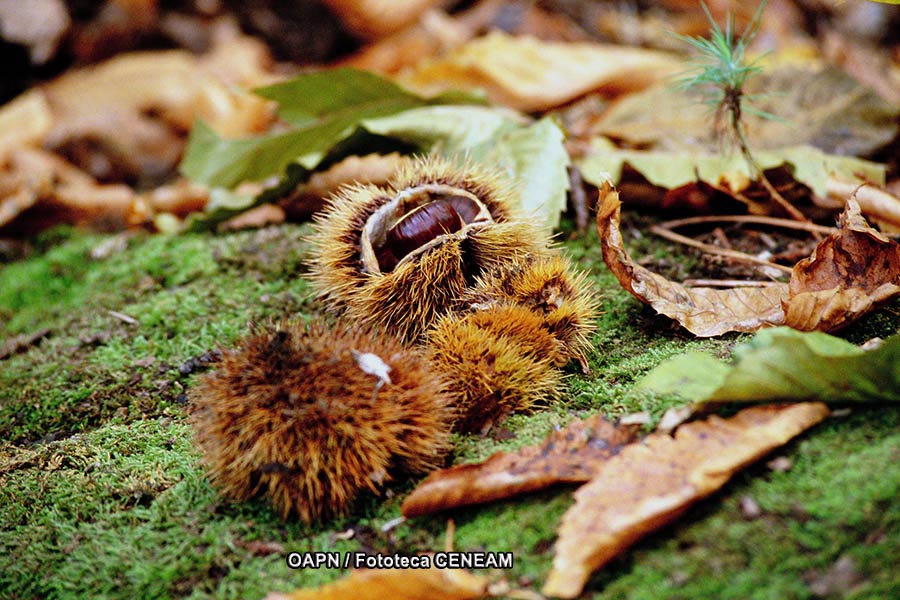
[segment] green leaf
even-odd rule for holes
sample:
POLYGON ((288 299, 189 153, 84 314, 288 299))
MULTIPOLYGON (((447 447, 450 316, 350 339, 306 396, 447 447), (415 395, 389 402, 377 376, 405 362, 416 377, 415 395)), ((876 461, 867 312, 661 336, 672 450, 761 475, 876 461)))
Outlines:
POLYGON ((412 109, 391 116, 375 119, 367 119, 360 124, 369 132, 398 139, 426 150, 438 152, 446 156, 453 156, 463 153, 485 149, 493 145, 493 141, 502 133, 529 122, 512 111, 488 107, 472 106, 430 106, 412 109))
POLYGON ((238 140, 222 139, 205 123, 198 121, 193 128, 185 155, 179 167, 181 172, 195 182, 212 187, 230 188, 244 181, 260 181, 283 172, 288 165, 295 162, 307 169, 313 169, 332 145, 349 134, 352 129, 345 122, 331 122, 286 133, 238 140))
POLYGON ((362 120, 394 114, 414 107, 443 102, 479 102, 479 97, 469 94, 448 94, 430 99, 420 97, 387 80, 370 73, 348 69, 336 69, 305 74, 286 82, 259 89, 257 93, 279 103, 279 114, 294 127, 287 132, 237 140, 223 139, 205 124, 199 121, 193 129, 180 171, 194 181, 213 187, 233 187, 243 181, 260 181, 283 172, 288 164, 295 162, 307 169, 314 169, 330 148, 349 136, 362 120))
POLYGON ((693 402, 749 402, 818 400, 834 403, 900 401, 900 334, 887 338, 878 349, 866 351, 842 339, 819 332, 801 332, 788 328, 781 327, 760 331, 748 342, 736 348, 732 364, 724 363, 705 353, 689 353, 664 362, 645 376, 634 389, 659 395, 679 396, 693 402))
MULTIPOLYGON (((738 181, 754 177, 748 164, 739 153, 715 154, 698 151, 650 151, 618 149, 607 138, 595 138, 591 151, 579 162, 579 167, 587 180, 599 186, 604 181, 619 182, 624 164, 628 164, 639 172, 652 184, 672 189, 700 180, 717 186, 720 182, 738 181)), ((753 155, 761 169, 769 169, 784 165, 788 166, 796 180, 808 186, 820 197, 826 197, 829 176, 834 175, 848 181, 870 181, 883 186, 886 176, 886 166, 854 157, 831 155, 811 146, 793 146, 777 149, 756 151, 753 155)))
POLYGON ((338 119, 357 116, 360 112, 366 114, 363 118, 390 114, 422 105, 426 100, 390 81, 368 72, 344 68, 309 73, 278 84, 256 89, 255 93, 279 104, 279 117, 290 123, 302 127, 323 119, 338 119))
MULTIPOLYGON (((563 145, 564 134, 551 119, 534 122, 511 110, 471 105, 431 105, 435 102, 477 101, 471 94, 450 93, 431 99, 421 98, 388 81, 367 73, 343 69, 306 75, 291 81, 259 90, 259 94, 281 103, 281 116, 295 125, 289 132, 239 140, 224 140, 203 123, 195 125, 181 169, 189 178, 213 187, 230 188, 243 181, 257 181, 280 175, 282 181, 244 208, 272 197, 274 192, 302 181, 296 174, 306 174, 327 162, 344 157, 348 151, 364 153, 378 150, 359 146, 360 139, 384 148, 386 142, 413 150, 435 152, 451 158, 474 160, 505 171, 519 186, 523 209, 534 219, 550 228, 557 226, 566 201, 569 157, 563 145)), ((193 225, 207 226, 228 215, 234 207, 218 208, 215 217, 193 225)))
POLYGON ((558 226, 561 212, 565 209, 569 181, 568 174, 569 157, 563 144, 564 134, 552 119, 546 118, 530 123, 516 113, 501 109, 469 106, 436 106, 414 109, 386 118, 364 121, 363 125, 368 131, 399 139, 454 159, 469 159, 503 171, 515 182, 519 190, 522 208, 529 217, 550 229, 558 226))
POLYGON ((500 136, 487 157, 488 163, 499 165, 511 171, 520 189, 522 208, 533 221, 552 229, 559 225, 561 213, 566 209, 566 197, 569 186, 568 169, 570 158, 563 144, 564 133, 551 118, 544 118, 528 126, 516 128, 500 136))

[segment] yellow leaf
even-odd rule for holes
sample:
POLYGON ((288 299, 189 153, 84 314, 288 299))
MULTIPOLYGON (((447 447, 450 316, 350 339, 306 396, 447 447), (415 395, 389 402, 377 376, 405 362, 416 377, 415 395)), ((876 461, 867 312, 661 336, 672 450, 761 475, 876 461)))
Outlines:
POLYGON ((545 42, 529 36, 516 37, 500 32, 492 32, 486 36, 473 40, 440 59, 426 62, 404 80, 406 84, 428 95, 452 89, 485 88, 494 102, 528 112, 542 111, 568 102, 590 91, 599 90, 614 95, 641 89, 684 68, 681 61, 668 53, 643 49, 591 43, 545 42))

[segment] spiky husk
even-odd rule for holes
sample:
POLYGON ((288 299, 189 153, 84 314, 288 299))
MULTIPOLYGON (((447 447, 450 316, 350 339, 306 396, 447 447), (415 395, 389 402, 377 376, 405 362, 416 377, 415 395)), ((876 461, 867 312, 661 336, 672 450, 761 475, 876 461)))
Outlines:
POLYGON ((560 371, 553 366, 553 358, 559 354, 559 342, 545 329, 541 316, 526 307, 515 305, 498 305, 466 314, 451 314, 441 318, 427 336, 426 353, 434 368, 445 376, 449 389, 455 398, 458 415, 456 429, 467 432, 480 431, 502 420, 511 413, 528 409, 537 403, 549 400, 558 394, 562 378, 560 371))
POLYGON ((578 272, 564 255, 546 253, 521 255, 513 260, 505 262, 478 279, 475 285, 467 290, 462 299, 462 306, 475 305, 485 307, 494 304, 512 303, 522 305, 542 315, 544 326, 560 344, 560 351, 555 358, 556 364, 563 364, 574 358, 584 363, 586 354, 591 347, 590 337, 596 326, 597 300, 589 286, 584 272, 578 272))
POLYGON ((340 312, 361 325, 384 329, 410 342, 418 340, 427 329, 457 301, 465 288, 487 271, 517 255, 546 252, 550 241, 543 232, 520 217, 511 190, 500 175, 473 165, 460 168, 447 161, 436 158, 425 158, 413 162, 402 170, 384 187, 362 186, 346 189, 336 195, 316 221, 316 232, 313 238, 314 255, 311 266, 311 280, 319 295, 333 311, 340 312), (448 236, 447 241, 398 266, 390 272, 382 273, 366 269, 361 258, 362 231, 371 216, 403 190, 427 184, 439 184, 461 189, 476 196, 490 212, 493 223, 464 235, 448 236))
POLYGON ((287 518, 292 512, 308 523, 344 513, 359 491, 375 491, 396 472, 420 473, 436 467, 449 447, 448 437, 454 414, 442 381, 419 355, 406 349, 397 339, 344 328, 329 330, 320 324, 285 323, 275 327, 260 328, 241 342, 238 349, 226 350, 216 370, 203 376, 190 393, 192 404, 191 423, 213 483, 227 496, 242 501, 260 493, 266 495, 278 513, 287 518), (388 383, 362 369, 358 353, 373 353, 390 367, 388 383))

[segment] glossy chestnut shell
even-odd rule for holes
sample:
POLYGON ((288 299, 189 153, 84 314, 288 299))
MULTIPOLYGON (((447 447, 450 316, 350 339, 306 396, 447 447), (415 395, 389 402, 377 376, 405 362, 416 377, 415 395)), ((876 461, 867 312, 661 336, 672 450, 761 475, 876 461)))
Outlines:
POLYGON ((388 273, 405 261, 413 259, 429 249, 441 244, 451 236, 464 237, 471 231, 480 229, 493 222, 490 212, 479 199, 465 190, 439 184, 427 184, 405 190, 383 206, 370 217, 364 229, 361 241, 362 262, 369 272, 388 273))

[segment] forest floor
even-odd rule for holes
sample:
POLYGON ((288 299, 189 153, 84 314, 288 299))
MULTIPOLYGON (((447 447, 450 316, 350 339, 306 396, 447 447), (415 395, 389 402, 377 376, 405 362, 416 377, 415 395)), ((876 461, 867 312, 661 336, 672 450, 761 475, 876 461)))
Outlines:
MULTIPOLYGON (((400 503, 417 481, 401 481, 382 497, 361 497, 350 516, 313 527, 281 520, 263 500, 237 504, 222 499, 206 479, 186 418, 186 391, 218 346, 227 346, 246 332, 248 323, 319 312, 306 279, 308 225, 285 224, 259 230, 215 235, 91 234, 69 228, 54 228, 33 241, 29 257, 6 264, 0 272, 0 340, 43 331, 43 336, 0 363, 0 429, 6 433, 0 451, 0 598, 132 597, 259 598, 270 592, 313 586, 342 576, 340 569, 289 569, 284 556, 293 551, 429 552, 443 549, 449 518, 455 522, 454 548, 458 550, 510 551, 515 556, 513 569, 486 573, 515 587, 538 588, 549 571, 558 519, 572 503, 572 488, 562 487, 510 501, 410 520, 384 533, 381 527, 399 515, 400 503)), ((900 407, 876 406, 841 412, 773 454, 770 458, 738 474, 722 491, 692 507, 677 523, 646 538, 590 580, 584 598, 889 598, 900 591, 900 503, 900 407)), ((486 435, 456 436, 453 464, 482 459, 495 452, 538 442, 555 427, 597 411, 613 418, 643 410, 659 416, 667 407, 643 404, 627 393, 635 380, 663 360, 689 349, 704 349, 726 358, 741 335, 699 341, 648 310, 624 291, 603 263, 596 232, 564 242, 566 251, 589 275, 602 300, 587 377, 571 365, 563 400, 525 415, 516 415, 486 435)), ((894 302, 844 331, 841 336, 857 343, 900 331, 900 303, 894 302)), ((672 248, 646 237, 630 246, 634 255, 669 256, 672 248)))

